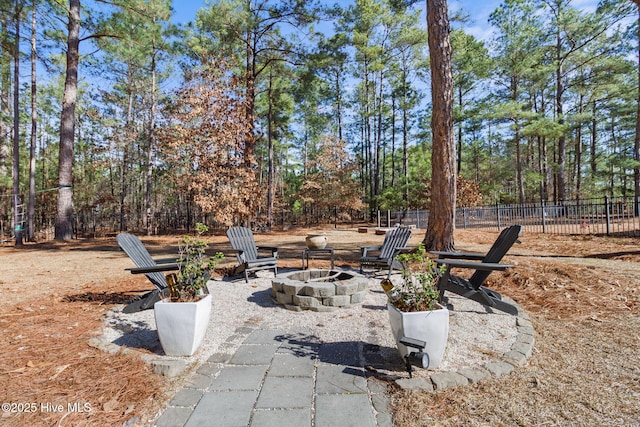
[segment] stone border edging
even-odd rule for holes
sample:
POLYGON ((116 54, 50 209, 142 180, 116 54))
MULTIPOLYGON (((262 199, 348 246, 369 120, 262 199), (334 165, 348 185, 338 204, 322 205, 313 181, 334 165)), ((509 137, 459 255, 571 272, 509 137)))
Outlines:
POLYGON ((359 273, 343 271, 339 269, 330 270, 322 269, 310 269, 279 274, 271 280, 272 285, 273 301, 291 311, 298 311, 309 310, 319 312, 332 312, 340 308, 348 308, 363 303, 369 291, 368 287, 369 279, 359 273), (318 281, 326 271, 327 275, 331 273, 338 272, 350 277, 331 282, 318 281), (298 276, 307 276, 304 279, 298 276))
POLYGON ((524 364, 532 355, 535 339, 533 325, 528 314, 521 309, 512 299, 503 296, 503 298, 517 307, 519 313, 516 319, 517 336, 509 351, 502 355, 502 360, 494 360, 481 366, 462 368, 456 371, 435 372, 427 378, 404 378, 395 380, 394 383, 401 388, 410 391, 423 391, 432 392, 449 388, 471 384, 475 384, 489 377, 499 377, 511 373, 516 367, 524 364))

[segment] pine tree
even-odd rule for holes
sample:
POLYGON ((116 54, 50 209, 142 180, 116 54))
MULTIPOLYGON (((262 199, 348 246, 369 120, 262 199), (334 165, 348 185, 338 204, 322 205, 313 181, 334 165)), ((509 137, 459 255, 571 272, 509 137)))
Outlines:
POLYGON ((64 93, 60 125, 60 137, 58 182, 58 202, 55 229, 55 239, 64 241, 72 239, 73 227, 73 175, 74 151, 75 109, 77 97, 79 56, 80 6, 80 0, 69 0, 66 73, 64 93))
POLYGON ((431 124, 433 139, 431 199, 427 231, 423 240, 425 247, 429 250, 449 251, 454 249, 454 239, 456 195, 455 144, 453 126, 453 80, 451 68, 451 48, 449 36, 450 30, 446 0, 427 0, 427 18, 431 71, 431 86, 433 110, 431 124))

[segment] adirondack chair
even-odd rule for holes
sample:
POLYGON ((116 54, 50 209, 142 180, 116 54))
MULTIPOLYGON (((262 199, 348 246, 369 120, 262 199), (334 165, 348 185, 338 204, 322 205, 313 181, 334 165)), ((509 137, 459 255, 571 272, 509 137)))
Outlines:
POLYGON ((502 301, 502 297, 499 293, 482 285, 492 271, 502 271, 514 266, 509 264, 500 264, 501 259, 518 239, 521 232, 521 225, 514 225, 504 229, 486 254, 432 251, 431 253, 438 256, 436 263, 447 266, 445 272, 439 281, 438 286, 440 293, 440 300, 443 301, 446 290, 478 302, 488 307, 514 315, 518 314, 517 308, 513 305, 502 301), (474 273, 468 280, 451 274, 453 268, 475 269, 474 273))
POLYGON ((388 269, 388 279, 393 269, 402 270, 403 266, 395 258, 402 249, 407 249, 405 247, 411 235, 411 230, 407 228, 394 228, 386 233, 383 243, 379 246, 367 246, 361 247, 360 272, 363 273, 364 266, 380 269, 388 269))
POLYGON ((232 227, 227 230, 227 235, 232 247, 237 253, 237 259, 239 264, 235 269, 234 274, 244 273, 246 282, 248 282, 249 273, 261 270, 273 269, 277 276, 277 256, 278 248, 270 246, 256 246, 255 240, 252 232, 249 228, 243 227, 232 227), (270 256, 259 256, 262 250, 270 251, 270 256))
POLYGON ((127 233, 121 233, 116 236, 116 241, 122 249, 138 267, 127 269, 133 274, 144 274, 155 287, 156 289, 148 292, 137 298, 123 309, 123 313, 131 313, 153 308, 154 303, 160 300, 162 292, 167 288, 167 283, 163 271, 174 271, 178 270, 177 257, 164 259, 153 259, 144 245, 137 236, 127 233))

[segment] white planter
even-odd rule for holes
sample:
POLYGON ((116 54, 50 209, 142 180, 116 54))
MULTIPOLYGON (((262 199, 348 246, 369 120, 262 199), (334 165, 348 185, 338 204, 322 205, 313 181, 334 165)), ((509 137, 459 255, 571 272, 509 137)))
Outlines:
POLYGON ((171 356, 190 356, 198 349, 204 338, 208 325, 212 306, 210 294, 196 302, 171 302, 164 300, 159 301, 154 304, 155 320, 159 338, 165 354, 171 356))
POLYGON ((325 233, 309 233, 305 239, 307 247, 310 249, 323 249, 327 246, 328 239, 325 233))
POLYGON ((403 358, 412 351, 419 351, 416 349, 411 349, 400 343, 400 338, 405 337, 421 340, 426 342, 426 346, 423 352, 427 353, 429 357, 429 364, 428 369, 437 369, 442 361, 448 337, 449 325, 449 312, 445 307, 437 310, 417 312, 403 312, 399 310, 389 302, 387 305, 392 333, 396 342, 398 350, 403 358))

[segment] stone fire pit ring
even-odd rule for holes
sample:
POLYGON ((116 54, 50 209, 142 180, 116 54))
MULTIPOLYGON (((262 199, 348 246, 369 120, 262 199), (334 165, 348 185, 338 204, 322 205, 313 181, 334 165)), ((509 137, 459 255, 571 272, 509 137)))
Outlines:
POLYGON ((340 270, 312 269, 278 274, 272 281, 272 291, 275 302, 292 311, 310 310, 320 312, 330 312, 342 308, 347 308, 362 303, 367 295, 369 279, 359 274, 340 270))

